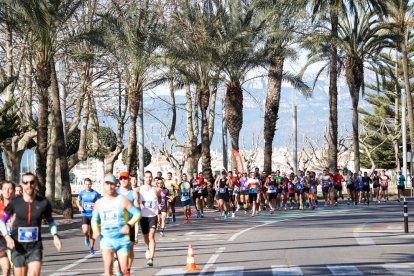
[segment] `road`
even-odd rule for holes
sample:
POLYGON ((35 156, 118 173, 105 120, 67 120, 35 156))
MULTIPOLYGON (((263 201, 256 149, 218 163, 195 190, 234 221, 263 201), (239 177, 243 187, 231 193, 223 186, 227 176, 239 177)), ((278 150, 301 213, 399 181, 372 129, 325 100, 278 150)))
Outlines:
MULTIPOLYGON (((402 203, 390 202, 386 204, 367 206, 349 206, 345 204, 335 207, 319 208, 315 210, 303 210, 281 211, 273 215, 263 211, 258 217, 240 215, 225 222, 219 217, 217 212, 208 213, 204 219, 192 219, 188 225, 183 225, 183 217, 178 217, 177 223, 168 225, 164 239, 157 234, 157 250, 153 268, 146 267, 142 240, 134 249, 136 254, 131 275, 299 275, 414 275, 414 235, 403 233, 402 203), (193 244, 196 263, 203 270, 186 273, 184 270, 189 242, 193 244)), ((102 275, 103 267, 100 252, 93 256, 88 256, 80 229, 74 229, 61 232, 64 249, 58 254, 52 246, 50 236, 46 235, 45 245, 46 251, 42 275, 102 275)), ((414 224, 409 227, 414 231, 414 224)))

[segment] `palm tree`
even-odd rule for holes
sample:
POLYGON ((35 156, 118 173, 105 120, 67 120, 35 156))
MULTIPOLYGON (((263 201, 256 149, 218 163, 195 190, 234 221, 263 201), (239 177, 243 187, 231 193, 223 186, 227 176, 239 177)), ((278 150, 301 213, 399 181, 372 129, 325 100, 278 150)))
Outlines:
POLYGON ((272 146, 275 134, 282 89, 282 82, 286 81, 292 84, 295 89, 299 89, 306 96, 310 96, 310 90, 308 86, 302 82, 300 78, 289 72, 285 71, 284 66, 286 60, 296 56, 296 52, 291 46, 297 39, 295 33, 304 27, 301 17, 305 17, 303 11, 303 7, 289 1, 263 1, 259 7, 262 12, 261 17, 265 19, 265 25, 264 32, 266 40, 266 62, 269 66, 268 73, 268 84, 266 97, 264 121, 264 140, 265 144, 264 153, 264 171, 270 173, 272 169, 272 154, 273 150, 272 146))
MULTIPOLYGON (((45 195, 46 171, 46 164, 48 144, 48 103, 49 99, 48 90, 51 85, 52 70, 54 69, 54 56, 58 47, 58 33, 66 22, 74 13, 82 2, 80 1, 44 0, 6 0, 7 4, 9 8, 16 31, 30 33, 33 37, 33 46, 35 53, 35 78, 38 88, 38 111, 37 115, 38 119, 37 139, 36 174, 39 180, 39 188, 41 193, 45 195)), ((66 144, 63 142, 58 144, 59 157, 62 163, 62 168, 63 210, 64 216, 70 218, 73 216, 71 194, 69 179, 69 173, 66 155, 66 144)), ((56 127, 56 139, 64 142, 64 136, 63 123, 60 127, 56 127)), ((61 113, 55 120, 62 120, 61 113)))
POLYGON ((338 68, 338 51, 336 43, 338 40, 338 36, 339 16, 343 16, 346 12, 346 8, 348 7, 352 10, 356 3, 359 3, 369 5, 374 9, 385 13, 386 9, 385 4, 386 1, 378 0, 365 0, 361 1, 351 0, 306 0, 311 6, 312 12, 314 16, 320 16, 328 18, 330 25, 330 33, 328 50, 329 58, 329 122, 328 145, 328 158, 327 162, 328 166, 331 170, 337 169, 338 149, 338 92, 337 88, 338 68))
POLYGON ((128 152, 126 160, 127 169, 132 175, 136 174, 137 152, 137 121, 139 108, 143 97, 144 90, 150 82, 152 71, 156 63, 155 52, 159 47, 161 39, 159 29, 162 29, 159 23, 159 18, 149 0, 143 1, 135 1, 131 4, 121 6, 114 2, 112 8, 106 14, 102 16, 103 46, 107 48, 125 64, 126 80, 128 92, 130 123, 129 121, 128 152))
POLYGON ((411 148, 414 149, 414 117, 413 113, 412 90, 410 84, 409 68, 408 43, 410 31, 414 25, 414 4, 407 0, 391 0, 389 1, 385 1, 387 5, 389 21, 389 26, 397 36, 395 40, 397 50, 401 52, 403 72, 403 78, 406 94, 407 116, 409 127, 410 140, 411 148))
MULTIPOLYGON (((243 91, 242 84, 248 72, 263 62, 263 54, 260 48, 255 46, 259 43, 259 36, 262 23, 256 21, 253 15, 256 10, 251 1, 241 0, 220 4, 219 2, 220 27, 217 34, 220 40, 219 56, 218 65, 225 74, 226 91, 224 105, 225 112, 224 119, 231 137, 232 149, 239 151, 239 137, 241 129, 243 125, 243 91)), ((234 157, 233 155, 231 168, 234 170, 236 166, 234 157)))

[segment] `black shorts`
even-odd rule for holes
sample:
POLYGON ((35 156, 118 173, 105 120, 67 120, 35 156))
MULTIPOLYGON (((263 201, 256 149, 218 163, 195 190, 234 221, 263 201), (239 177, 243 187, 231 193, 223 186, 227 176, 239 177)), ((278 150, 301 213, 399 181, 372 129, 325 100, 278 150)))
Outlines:
POLYGON ((379 188, 380 186, 380 184, 378 183, 374 183, 373 186, 373 188, 379 188))
POLYGON ((201 198, 201 194, 197 192, 194 192, 193 195, 193 200, 195 203, 196 199, 200 199, 201 198))
POLYGON ((381 190, 384 191, 388 191, 388 186, 381 186, 381 190))
POLYGON ((0 236, 0 258, 5 257, 7 257, 7 243, 4 237, 2 236, 0 236))
POLYGON ((366 192, 370 192, 370 187, 368 184, 367 186, 363 186, 363 189, 362 190, 366 192))
POLYGON ((277 193, 268 193, 268 200, 270 201, 277 198, 277 193))
POLYGON ((176 199, 178 198, 174 197, 170 202, 169 200, 170 206, 173 206, 173 208, 176 204, 176 199))
POLYGON ((310 189, 309 187, 304 187, 303 192, 305 193, 309 193, 310 189))
POLYGON ((42 247, 38 246, 33 247, 35 248, 25 249, 19 246, 19 250, 14 250, 13 249, 11 258, 15 268, 16 267, 21 268, 26 266, 30 263, 35 261, 42 262, 43 258, 43 251, 42 247))
POLYGON ((399 190, 402 190, 404 192, 405 191, 405 187, 403 186, 397 186, 398 191, 399 190))
POLYGON ((257 201, 258 195, 257 193, 249 193, 249 203, 252 204, 252 203, 257 201))
POLYGON ((91 225, 91 222, 92 216, 82 216, 82 225, 91 225))
POLYGON ((167 211, 167 205, 165 205, 167 204, 163 205, 159 211, 159 214, 164 213, 168 212, 167 211))
POLYGON ((353 185, 348 185, 347 188, 349 191, 355 191, 355 186, 353 185))
POLYGON ((295 193, 294 192, 292 193, 287 194, 289 195, 289 198, 294 198, 295 197, 295 193))
POLYGON ((249 195, 249 194, 248 190, 242 190, 240 193, 240 195, 249 195))
POLYGON ((140 221, 139 222, 141 229, 143 235, 147 235, 150 231, 150 229, 156 229, 158 220, 157 216, 153 216, 155 217, 142 217, 140 221))
POLYGON ((217 197, 220 201, 220 199, 226 201, 224 202, 229 202, 229 194, 227 193, 218 193, 218 197, 217 197))
POLYGON ((132 227, 130 227, 130 233, 129 231, 130 241, 133 242, 135 241, 135 225, 132 227))
POLYGON ((208 191, 205 189, 203 189, 201 194, 203 198, 207 198, 208 196, 208 191))
POLYGON ((322 187, 322 190, 323 194, 329 193, 330 187, 322 187))
POLYGON ((299 189, 301 190, 298 189, 294 191, 296 192, 295 193, 298 195, 300 195, 304 193, 303 189, 299 189))

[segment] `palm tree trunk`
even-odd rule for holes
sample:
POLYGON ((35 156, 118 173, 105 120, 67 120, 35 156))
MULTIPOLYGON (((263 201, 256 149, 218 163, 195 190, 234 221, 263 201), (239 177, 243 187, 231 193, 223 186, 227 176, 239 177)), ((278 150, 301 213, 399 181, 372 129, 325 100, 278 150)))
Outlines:
POLYGON ((3 151, 1 147, 0 150, 0 182, 5 181, 5 168, 3 160, 3 151))
POLYGON ((337 51, 337 47, 334 42, 338 35, 338 16, 335 5, 332 3, 330 4, 331 30, 331 36, 332 40, 330 44, 330 54, 329 77, 330 81, 329 86, 329 124, 328 147, 328 152, 327 163, 330 170, 332 171, 337 169, 338 143, 338 119, 337 100, 338 96, 337 85, 337 77, 338 73, 337 62, 338 55, 337 51))
POLYGON ((201 134, 202 144, 201 148, 202 162, 202 166, 203 176, 209 181, 211 181, 213 177, 212 173, 211 164, 210 142, 209 133, 209 128, 207 116, 207 109, 209 105, 210 92, 208 87, 204 86, 197 89, 197 94, 199 99, 198 101, 202 116, 201 117, 201 127, 202 131, 201 134))
POLYGON ((137 129, 136 125, 137 121, 138 105, 139 101, 138 96, 138 91, 136 88, 132 88, 129 94, 129 106, 130 120, 128 140, 128 151, 127 155, 126 164, 128 172, 132 175, 136 175, 137 165, 137 129))
MULTIPOLYGON (((224 117, 228 131, 229 131, 233 150, 239 151, 239 137, 241 129, 243 125, 243 93, 242 88, 239 81, 229 81, 227 84, 227 88, 224 105, 225 110, 224 117)), ((232 155, 231 164, 232 171, 236 170, 236 164, 235 160, 234 155, 232 155)))
POLYGON ((68 219, 72 219, 73 217, 72 196, 70 183, 69 170, 66 146, 64 132, 64 128, 62 118, 62 113, 60 105, 59 89, 58 84, 57 75, 55 69, 55 63, 52 59, 51 64, 52 73, 51 76, 51 95, 52 111, 54 118, 55 127, 56 143, 57 156, 60 162, 60 168, 62 188, 62 204, 63 202, 62 210, 64 218, 68 219))
POLYGON ((284 64, 284 57, 282 56, 275 55, 271 61, 269 70, 268 75, 268 83, 266 99, 265 107, 264 126, 264 140, 265 144, 264 151, 264 171, 267 173, 271 173, 272 167, 272 146, 275 133, 276 129, 276 125, 278 118, 278 114, 281 94, 282 80, 284 64))
POLYGON ((410 86, 409 69, 406 40, 405 42, 405 39, 404 41, 400 43, 402 54, 402 60, 404 79, 406 95, 407 95, 406 99, 407 109, 406 107, 407 112, 407 116, 409 127, 410 141, 411 149, 414 149, 414 124, 413 107, 411 90, 410 86))
POLYGON ((36 71, 35 78, 39 89, 38 92, 38 111, 37 116, 38 120, 37 135, 36 162, 36 174, 38 179, 39 191, 41 195, 45 196, 46 174, 47 147, 48 139, 48 89, 50 85, 51 69, 50 62, 48 62, 44 59, 41 59, 36 66, 36 71))
POLYGON ((56 164, 57 155, 56 150, 56 131, 53 113, 51 111, 49 114, 49 127, 50 125, 48 136, 49 134, 48 151, 47 157, 46 164, 47 162, 46 173, 46 186, 45 195, 48 200, 53 204, 55 203, 55 198, 56 176, 55 172, 57 167, 56 164))

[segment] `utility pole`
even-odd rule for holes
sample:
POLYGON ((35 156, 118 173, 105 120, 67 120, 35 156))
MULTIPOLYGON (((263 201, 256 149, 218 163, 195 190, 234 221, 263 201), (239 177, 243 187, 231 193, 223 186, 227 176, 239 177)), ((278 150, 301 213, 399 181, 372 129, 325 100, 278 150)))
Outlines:
POLYGON ((297 131, 297 111, 296 96, 296 92, 297 91, 293 90, 292 95, 292 102, 293 120, 292 119, 293 127, 293 135, 294 143, 293 160, 294 172, 295 174, 298 170, 298 158, 297 154, 298 154, 297 131))
POLYGON ((403 164, 402 168, 403 174, 407 182, 407 143, 406 124, 406 93, 405 89, 401 89, 401 101, 402 123, 402 136, 403 156, 403 164))
POLYGON ((228 170, 228 163, 227 148, 228 150, 227 143, 228 139, 227 138, 227 128, 225 120, 225 116, 224 99, 222 99, 222 145, 223 163, 223 167, 227 172, 228 170))
POLYGON ((143 185, 144 183, 144 124, 143 103, 143 89, 140 93, 139 106, 137 116, 137 130, 138 152, 138 164, 137 177, 137 181, 139 185, 143 185))

